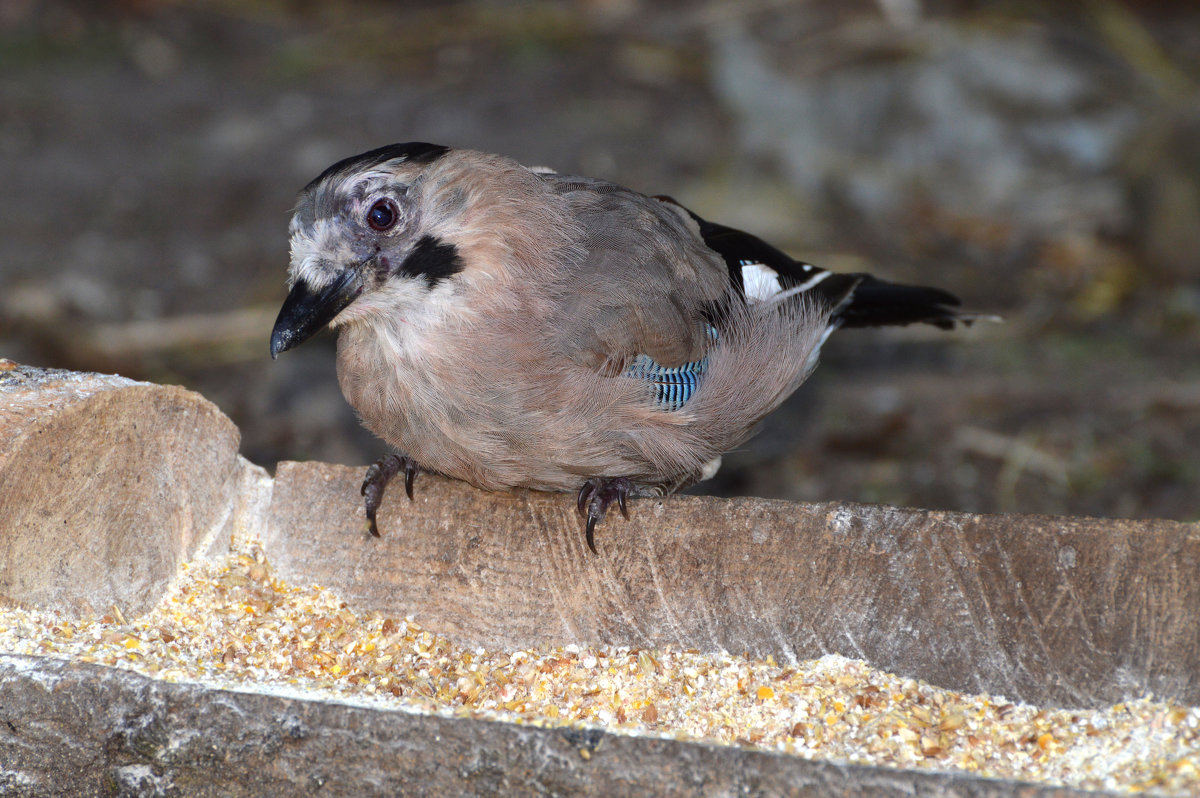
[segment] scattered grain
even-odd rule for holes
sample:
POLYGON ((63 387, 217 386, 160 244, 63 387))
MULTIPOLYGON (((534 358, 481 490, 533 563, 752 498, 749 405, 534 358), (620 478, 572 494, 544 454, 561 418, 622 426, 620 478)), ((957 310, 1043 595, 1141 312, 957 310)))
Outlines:
POLYGON ((224 561, 188 566, 163 601, 147 615, 129 622, 115 605, 103 618, 67 618, 57 613, 0 608, 0 652, 68 658, 135 670, 165 681, 191 681, 241 689, 302 688, 320 696, 369 701, 377 705, 497 719, 535 725, 565 725, 750 746, 808 757, 895 767, 967 772, 982 776, 1084 787, 1185 795, 1200 793, 1200 709, 1143 699, 1093 711, 1041 709, 996 697, 961 694, 872 669, 864 663, 835 655, 782 667, 772 660, 668 648, 654 650, 567 645, 559 648, 500 652, 464 648, 408 619, 354 611, 326 588, 291 586, 274 577, 260 543, 238 540, 224 561))

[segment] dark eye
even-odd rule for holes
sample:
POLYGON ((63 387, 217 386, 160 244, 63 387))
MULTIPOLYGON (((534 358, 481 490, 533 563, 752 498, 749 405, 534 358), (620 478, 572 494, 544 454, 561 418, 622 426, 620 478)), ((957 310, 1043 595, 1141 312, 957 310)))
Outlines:
POLYGON ((372 229, 381 232, 389 230, 396 224, 398 217, 398 210, 394 202, 389 199, 378 199, 371 207, 366 216, 367 222, 372 229))

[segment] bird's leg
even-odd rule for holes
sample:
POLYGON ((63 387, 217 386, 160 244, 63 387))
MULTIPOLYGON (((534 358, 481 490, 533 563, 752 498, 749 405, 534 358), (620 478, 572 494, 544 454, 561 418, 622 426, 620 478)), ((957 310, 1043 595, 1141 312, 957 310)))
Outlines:
POLYGON ((378 460, 367 469, 360 493, 365 497, 364 504, 370 532, 375 538, 380 536, 376 521, 376 516, 388 483, 403 469, 405 476, 405 492, 411 502, 413 498, 413 483, 419 471, 419 466, 407 456, 389 454, 378 460))
POLYGON ((593 553, 598 553, 594 543, 594 531, 597 524, 605 517, 607 510, 615 499, 623 516, 628 519, 627 499, 633 486, 628 478, 620 477, 611 479, 591 478, 581 488, 577 497, 577 508, 580 515, 586 517, 586 541, 589 548, 593 553))

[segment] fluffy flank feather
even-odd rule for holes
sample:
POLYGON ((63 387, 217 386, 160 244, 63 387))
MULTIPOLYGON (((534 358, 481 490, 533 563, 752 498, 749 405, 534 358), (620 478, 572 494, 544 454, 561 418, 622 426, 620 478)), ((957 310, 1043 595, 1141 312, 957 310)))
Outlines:
POLYGON ((669 438, 662 440, 644 435, 638 443, 658 450, 651 460, 671 464, 676 473, 690 474, 689 478, 672 490, 696 480, 705 463, 739 446, 753 435, 762 419, 781 404, 807 378, 817 363, 817 353, 828 328, 828 314, 802 295, 776 304, 731 302, 720 333, 720 341, 708 352, 708 366, 701 382, 683 409, 675 412, 688 418, 682 429, 674 427, 669 438))

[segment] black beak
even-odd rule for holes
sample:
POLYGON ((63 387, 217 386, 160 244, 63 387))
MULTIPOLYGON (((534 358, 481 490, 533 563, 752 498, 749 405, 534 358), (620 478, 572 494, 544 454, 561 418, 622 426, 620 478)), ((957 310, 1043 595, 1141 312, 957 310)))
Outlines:
POLYGON ((311 337, 331 321, 362 292, 363 287, 355 270, 347 269, 334 282, 318 293, 314 293, 305 282, 297 282, 288 295, 278 315, 271 335, 270 350, 272 359, 276 358, 279 353, 295 347, 311 337))

